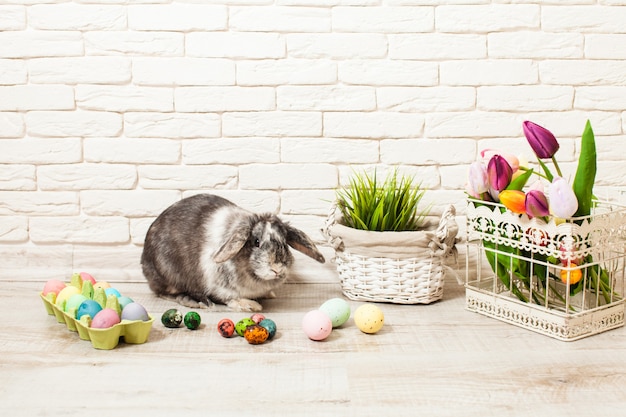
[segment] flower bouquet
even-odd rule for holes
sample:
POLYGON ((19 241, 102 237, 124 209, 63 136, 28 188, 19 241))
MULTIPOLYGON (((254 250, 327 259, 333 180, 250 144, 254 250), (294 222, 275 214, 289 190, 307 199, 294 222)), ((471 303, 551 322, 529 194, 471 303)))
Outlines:
POLYGON ((466 287, 466 299, 468 309, 564 340, 574 340, 624 325, 624 265, 626 230, 626 208, 598 200, 592 195, 596 172, 595 136, 588 120, 581 139, 581 148, 577 167, 571 183, 563 175, 555 155, 561 146, 550 131, 530 121, 524 121, 523 131, 538 161, 534 168, 505 152, 487 150, 480 153, 483 159, 470 165, 467 189, 468 196, 467 227, 468 253, 466 287), (469 245, 477 249, 476 278, 470 281, 470 249, 469 245), (486 259, 488 266, 483 267, 481 259, 486 259))

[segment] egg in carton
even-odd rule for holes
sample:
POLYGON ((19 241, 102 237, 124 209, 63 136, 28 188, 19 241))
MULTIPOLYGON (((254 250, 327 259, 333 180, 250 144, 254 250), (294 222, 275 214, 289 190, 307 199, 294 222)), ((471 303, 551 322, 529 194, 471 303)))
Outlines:
POLYGON ((112 289, 105 283, 98 285, 95 280, 89 279, 90 275, 83 273, 75 273, 69 285, 57 280, 48 281, 40 295, 47 313, 55 316, 57 322, 65 325, 69 331, 77 332, 80 339, 90 341, 93 347, 97 349, 109 350, 115 348, 119 343, 121 336, 128 344, 141 344, 146 342, 149 336, 154 318, 148 314, 142 306, 127 297, 122 297, 117 290, 112 289), (110 290, 108 296, 106 289, 110 290))

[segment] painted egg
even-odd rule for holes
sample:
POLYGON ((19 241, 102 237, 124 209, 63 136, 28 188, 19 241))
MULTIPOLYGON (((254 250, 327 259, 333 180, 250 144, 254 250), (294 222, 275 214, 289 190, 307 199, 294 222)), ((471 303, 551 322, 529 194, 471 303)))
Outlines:
POLYGON ((333 328, 339 327, 345 323, 349 319, 351 311, 348 302, 341 298, 334 298, 328 300, 321 305, 319 310, 325 313, 330 317, 332 324, 333 328))
POLYGON ((104 289, 109 288, 111 287, 109 283, 106 281, 99 281, 94 284, 93 283, 94 288, 100 288, 104 289))
POLYGON ((327 314, 319 310, 312 310, 305 315, 302 321, 302 328, 309 339, 316 341, 320 341, 325 339, 332 333, 332 322, 327 314))
POLYGON ((109 328, 119 323, 120 323, 120 317, 114 309, 105 308, 96 314, 93 318, 91 325, 92 328, 96 328, 103 329, 109 328))
POLYGON ((217 327, 218 331, 222 337, 228 338, 232 336, 235 332, 235 326, 234 322, 230 319, 226 318, 219 320, 217 327))
POLYGON ((126 305, 122 310, 121 315, 121 319, 123 320, 138 321, 136 320, 145 321, 149 321, 150 318, 145 308, 141 305, 137 303, 133 302, 126 305))
POLYGON ((378 332, 384 326, 384 315, 381 309, 377 306, 373 304, 363 304, 355 310, 354 317, 354 321, 357 327, 364 333, 373 334, 378 332))
POLYGON ((125 296, 120 296, 119 298, 118 296, 118 301, 121 308, 123 309, 129 304, 134 302, 132 298, 125 296))
POLYGON ((265 342, 269 337, 269 333, 267 329, 257 324, 249 326, 245 329, 244 333, 244 337, 249 344, 257 345, 265 342))
POLYGON ((79 306, 76 312, 76 319, 80 319, 82 316, 87 315, 93 319, 97 313, 102 310, 102 306, 97 302, 89 299, 82 302, 79 306))
POLYGON ((268 331, 268 340, 271 340, 275 335, 277 331, 277 327, 275 322, 273 320, 265 318, 265 319, 260 322, 259 325, 267 329, 268 331))
POLYGON ((84 301, 88 299, 88 298, 81 293, 82 294, 75 294, 70 297, 67 301, 65 305, 65 311, 68 312, 78 309, 78 308, 84 301))
POLYGON ((254 313, 251 317, 251 318, 255 323, 259 324, 265 317, 262 313, 254 313))
POLYGON ((191 330, 197 330, 201 323, 201 318, 200 316, 197 312, 191 311, 187 313, 186 313, 184 317, 184 323, 187 328, 191 330))
POLYGON ((121 295, 121 293, 116 289, 112 287, 107 287, 109 288, 105 288, 105 293, 107 297, 113 295, 116 297, 120 297, 121 295))
POLYGON ((95 278, 90 274, 85 272, 80 272, 79 274, 83 281, 83 282, 88 281, 92 283, 90 284, 95 284, 96 282, 95 278))
POLYGON ((235 326, 235 330, 238 335, 243 337, 245 331, 248 326, 249 326, 257 324, 250 318, 244 318, 237 322, 235 326))
POLYGON ((171 328, 176 328, 180 326, 183 320, 183 316, 182 316, 181 312, 176 309, 169 309, 162 314, 161 320, 162 324, 166 327, 171 328))
POLYGON ((76 286, 69 285, 64 288, 58 293, 56 298, 55 305, 61 309, 61 310, 65 311, 65 305, 68 299, 72 296, 80 293, 80 291, 76 286))
POLYGON ((54 279, 50 279, 52 280, 47 281, 44 287, 42 292, 45 297, 48 293, 54 293, 58 295, 59 292, 66 287, 65 283, 59 280, 54 279))

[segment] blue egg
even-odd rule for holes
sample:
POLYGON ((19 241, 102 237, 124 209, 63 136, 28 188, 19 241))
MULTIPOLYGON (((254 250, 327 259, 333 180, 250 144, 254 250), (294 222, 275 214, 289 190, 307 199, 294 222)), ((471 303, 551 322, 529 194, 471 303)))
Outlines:
POLYGON ((85 315, 89 315, 92 319, 98 312, 102 310, 102 306, 97 302, 93 300, 89 299, 82 302, 79 306, 76 312, 76 319, 80 320, 81 317, 85 315))
POLYGON ((119 298, 121 296, 120 292, 116 289, 112 287, 105 289, 105 293, 107 297, 111 295, 113 295, 119 298))
POLYGON ((130 297, 124 296, 119 296, 118 299, 119 304, 122 310, 127 305, 134 302, 130 297))
POLYGON ((268 340, 272 339, 275 335, 277 331, 276 323, 272 320, 266 318, 259 322, 259 326, 260 326, 264 328, 269 332, 268 340))

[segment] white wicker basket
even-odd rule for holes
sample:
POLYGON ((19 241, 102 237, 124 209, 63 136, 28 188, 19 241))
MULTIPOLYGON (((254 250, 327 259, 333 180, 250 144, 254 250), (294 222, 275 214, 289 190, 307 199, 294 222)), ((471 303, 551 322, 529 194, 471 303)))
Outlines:
POLYGON ((429 304, 442 298, 446 271, 450 269, 445 264, 445 258, 456 251, 456 236, 459 228, 456 223, 454 206, 449 206, 440 219, 436 227, 412 232, 378 232, 360 231, 343 226, 334 206, 322 231, 335 250, 337 269, 341 282, 343 295, 352 300, 404 304, 429 304), (350 247, 347 234, 367 243, 350 247))

